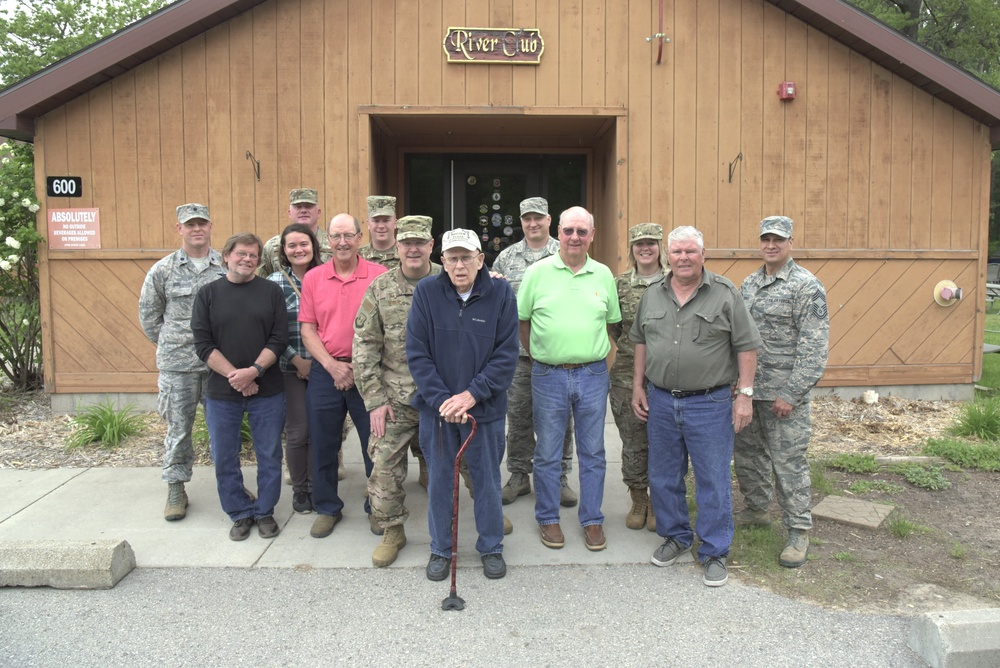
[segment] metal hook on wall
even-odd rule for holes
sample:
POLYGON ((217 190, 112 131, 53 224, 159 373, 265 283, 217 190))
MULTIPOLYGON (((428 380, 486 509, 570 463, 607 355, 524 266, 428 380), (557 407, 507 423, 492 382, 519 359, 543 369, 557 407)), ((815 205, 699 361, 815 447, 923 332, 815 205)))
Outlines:
POLYGON ((259 183, 260 179, 260 161, 257 160, 249 150, 247 150, 245 156, 245 157, 253 162, 256 179, 259 183))
POLYGON ((729 163, 729 183, 732 183, 733 178, 736 168, 737 163, 741 162, 743 157, 741 151, 733 161, 729 163))

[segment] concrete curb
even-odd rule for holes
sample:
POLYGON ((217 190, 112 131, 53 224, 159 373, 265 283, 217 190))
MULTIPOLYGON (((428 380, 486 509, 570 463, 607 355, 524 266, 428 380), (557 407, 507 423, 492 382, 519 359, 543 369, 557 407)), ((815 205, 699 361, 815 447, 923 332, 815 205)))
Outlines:
POLYGON ((933 668, 991 668, 1000 665, 1000 608, 935 612, 926 613, 915 619, 910 630, 908 646, 933 668))
POLYGON ((0 587, 38 587, 45 586, 62 589, 111 589, 136 566, 135 554, 127 541, 103 539, 88 541, 63 541, 41 540, 11 542, 0 546, 0 587))

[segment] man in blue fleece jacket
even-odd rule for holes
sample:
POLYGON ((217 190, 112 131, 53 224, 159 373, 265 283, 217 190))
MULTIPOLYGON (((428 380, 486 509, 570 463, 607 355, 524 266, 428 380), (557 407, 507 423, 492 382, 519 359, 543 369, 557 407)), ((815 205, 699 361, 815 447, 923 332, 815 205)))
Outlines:
POLYGON ((410 371, 418 390, 411 404, 420 411, 419 439, 427 462, 429 477, 429 502, 428 515, 431 555, 425 574, 434 582, 447 578, 451 566, 454 468, 458 450, 471 431, 466 416, 474 417, 479 427, 465 454, 475 491, 474 514, 479 537, 475 546, 482 559, 485 577, 495 579, 504 577, 507 569, 502 554, 503 526, 500 468, 505 446, 504 434, 508 387, 512 380, 518 356, 518 327, 516 299, 510 286, 505 280, 491 278, 485 266, 479 239, 471 230, 457 229, 445 232, 442 241, 442 273, 424 279, 416 286, 407 325, 406 351, 410 371))

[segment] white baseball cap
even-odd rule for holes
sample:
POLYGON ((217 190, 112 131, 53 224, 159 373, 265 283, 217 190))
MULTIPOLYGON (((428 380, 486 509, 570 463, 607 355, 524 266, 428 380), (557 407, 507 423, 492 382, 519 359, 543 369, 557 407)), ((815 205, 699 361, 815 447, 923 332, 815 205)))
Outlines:
POLYGON ((462 248, 472 251, 481 252, 481 246, 479 236, 470 230, 460 228, 447 231, 443 234, 442 241, 442 252, 446 251, 453 248, 462 248))

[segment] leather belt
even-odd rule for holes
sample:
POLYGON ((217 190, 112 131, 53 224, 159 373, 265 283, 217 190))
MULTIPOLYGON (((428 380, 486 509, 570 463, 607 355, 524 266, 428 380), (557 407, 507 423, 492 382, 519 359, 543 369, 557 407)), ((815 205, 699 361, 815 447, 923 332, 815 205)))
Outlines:
POLYGON ((671 389, 659 388, 668 393, 675 398, 685 398, 695 396, 700 396, 708 394, 727 386, 725 384, 711 388, 696 390, 689 390, 671 389))
POLYGON ((574 363, 558 364, 546 365, 551 367, 569 370, 574 369, 583 368, 595 363, 598 360, 592 362, 580 363, 574 363))
POLYGON ((350 363, 352 362, 352 357, 348 356, 344 356, 340 357, 333 357, 334 360, 339 362, 350 363))

